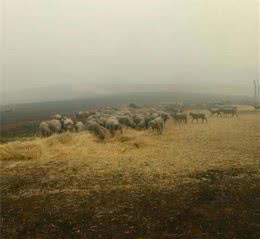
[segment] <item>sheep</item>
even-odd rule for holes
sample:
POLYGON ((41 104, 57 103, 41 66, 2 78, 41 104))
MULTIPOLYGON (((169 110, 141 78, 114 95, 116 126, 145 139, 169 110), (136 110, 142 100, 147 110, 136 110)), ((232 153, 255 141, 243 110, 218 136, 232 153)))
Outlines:
POLYGON ((220 112, 224 114, 225 118, 226 117, 229 115, 227 114, 231 114, 232 117, 236 116, 237 117, 238 117, 237 110, 237 108, 235 107, 229 106, 231 107, 224 107, 220 109, 220 112))
POLYGON ((84 123, 86 122, 89 116, 93 115, 93 112, 85 111, 81 111, 77 113, 75 113, 75 118, 79 121, 83 122, 84 123))
POLYGON ((136 125, 132 119, 130 117, 126 116, 118 116, 117 118, 120 124, 124 126, 134 128, 136 125))
POLYGON ((211 114, 210 116, 212 116, 216 114, 218 116, 216 117, 221 116, 222 118, 221 110, 218 108, 212 108, 208 109, 211 114))
POLYGON ((49 129, 54 133, 61 133, 62 131, 62 125, 60 121, 58 120, 52 119, 54 120, 45 121, 48 125, 49 129))
POLYGON ((52 132, 49 127, 47 123, 46 122, 42 122, 39 127, 41 137, 48 137, 52 135, 52 132))
POLYGON ((137 125, 144 120, 144 117, 142 115, 136 114, 138 115, 135 115, 133 119, 135 124, 137 125))
POLYGON ((113 117, 108 118, 105 125, 105 128, 107 128, 112 136, 114 136, 116 131, 118 131, 119 130, 122 134, 123 132, 122 125, 121 125, 116 117, 112 116, 113 117))
POLYGON ((73 131, 75 130, 75 126, 73 120, 69 118, 65 117, 61 120, 63 130, 66 131, 74 132, 73 131))
POLYGON ((81 132, 86 130, 86 128, 84 124, 80 121, 76 123, 75 126, 76 132, 81 132))
POLYGON ((163 121, 162 117, 157 117, 157 118, 150 121, 149 124, 149 128, 154 129, 152 130, 157 130, 158 134, 162 134, 162 133, 164 126, 164 119, 163 121))
POLYGON ((101 125, 103 127, 105 127, 106 122, 106 118, 102 116, 100 117, 97 119, 96 118, 97 123, 101 125))
POLYGON ((99 140, 104 141, 104 138, 105 140, 107 134, 107 130, 103 127, 98 124, 97 122, 93 121, 88 121, 86 124, 86 126, 87 130, 94 134, 99 140))
POLYGON ((40 122, 42 123, 40 125, 39 128, 41 136, 46 137, 52 135, 54 133, 61 133, 62 131, 62 125, 60 121, 55 119, 47 121, 40 122))
POLYGON ((194 118, 197 122, 198 124, 198 120, 201 119, 202 121, 201 122, 202 124, 205 120, 207 123, 207 119, 205 114, 203 113, 198 113, 190 112, 190 116, 192 117, 192 123, 194 120, 194 118))
POLYGON ((186 113, 173 113, 172 116, 176 124, 177 123, 182 123, 182 122, 187 124, 188 121, 188 117, 186 113))
POLYGON ((140 129, 146 129, 146 126, 145 119, 144 119, 136 125, 136 129, 142 130, 140 129))
POLYGON ((151 115, 151 119, 155 119, 161 116, 160 115, 160 114, 156 112, 157 113, 152 113, 151 115))
POLYGON ((158 111, 158 113, 164 121, 165 123, 169 118, 169 114, 166 112, 162 111, 158 111))

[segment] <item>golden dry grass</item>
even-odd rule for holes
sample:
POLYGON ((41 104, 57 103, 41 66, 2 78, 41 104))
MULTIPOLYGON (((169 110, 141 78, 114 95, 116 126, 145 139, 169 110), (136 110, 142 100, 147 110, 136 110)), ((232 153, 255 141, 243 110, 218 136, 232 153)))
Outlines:
MULTIPOLYGON (((0 151, 1 157, 1 187, 2 197, 8 206, 12 199, 15 203, 10 206, 17 205, 30 212, 33 207, 24 205, 25 202, 38 198, 35 202, 34 210, 38 211, 44 197, 54 197, 54 209, 59 208, 70 213, 69 215, 78 215, 80 209, 70 211, 76 205, 80 205, 82 198, 99 198, 98 194, 101 198, 102 204, 98 206, 98 211, 105 210, 104 215, 110 214, 107 210, 111 207, 109 199, 114 192, 122 192, 126 195, 138 194, 137 199, 146 192, 170 192, 176 188, 207 180, 207 176, 196 177, 192 175, 207 175, 207 172, 224 172, 231 170, 242 173, 236 173, 235 177, 245 178, 248 183, 247 188, 256 188, 255 184, 250 185, 248 177, 244 173, 249 171, 259 178, 260 172, 260 146, 259 142, 260 136, 260 114, 256 112, 245 112, 237 118, 210 118, 208 124, 189 123, 185 125, 176 125, 170 119, 162 136, 150 131, 138 131, 126 129, 123 135, 118 135, 114 138, 108 140, 104 143, 98 143, 93 135, 85 132, 78 134, 62 134, 43 139, 35 138, 25 141, 17 141, 1 145, 0 151), (104 195, 109 195, 107 201, 104 195), (22 207, 17 200, 22 201, 22 207)), ((246 189, 244 184, 237 183, 235 188, 239 191, 246 189)), ((220 184, 232 191, 231 182, 220 184)), ((185 201, 186 191, 177 199, 185 201)), ((191 189, 192 193, 197 193, 197 189, 191 189)), ((37 238, 49 238, 38 235, 37 238)), ((16 235, 14 231, 8 235, 16 235)), ((113 205, 113 211, 118 206, 113 205)), ((189 235, 196 235, 191 231, 189 235)), ((123 237, 119 238, 136 238, 134 237, 123 237)), ((44 218, 43 214, 38 218, 44 218)))
MULTIPOLYGON (((202 124, 190 123, 186 125, 175 125, 170 119, 162 136, 155 133, 147 131, 138 131, 127 129, 122 136, 118 135, 114 138, 109 140, 105 143, 98 143, 93 135, 85 132, 78 134, 66 134, 56 135, 46 139, 36 138, 29 141, 21 142, 18 141, 1 145, 0 151, 2 162, 2 176, 15 173, 15 169, 14 165, 18 165, 16 169, 30 167, 45 167, 47 174, 53 174, 54 171, 58 172, 63 171, 57 175, 60 180, 72 176, 79 179, 94 172, 101 177, 104 174, 121 173, 126 179, 131 178, 131 174, 140 174, 153 184, 163 187, 172 186, 173 180, 177 180, 181 175, 181 180, 185 180, 184 175, 211 169, 221 169, 227 167, 256 167, 259 163, 259 156, 260 120, 259 114, 251 114, 240 115, 239 119, 233 118, 224 119, 220 118, 210 118, 209 124, 202 124)), ((129 186, 134 186, 135 182, 129 182, 129 186)), ((118 185, 113 185, 116 187, 120 186, 120 181, 118 185)))

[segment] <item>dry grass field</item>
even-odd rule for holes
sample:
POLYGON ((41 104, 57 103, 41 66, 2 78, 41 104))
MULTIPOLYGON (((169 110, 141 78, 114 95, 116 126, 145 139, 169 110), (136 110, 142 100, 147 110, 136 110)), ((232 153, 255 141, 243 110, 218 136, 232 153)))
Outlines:
POLYGON ((125 129, 124 134, 108 140, 104 143, 98 143, 93 135, 86 133, 56 135, 46 139, 30 138, 1 145, 1 228, 2 238, 109 238, 117 239, 150 238, 260 238, 260 166, 260 113, 248 111, 239 115, 239 118, 209 118, 208 124, 189 123, 185 125, 175 125, 172 120, 168 121, 163 135, 157 135, 153 132, 125 129))

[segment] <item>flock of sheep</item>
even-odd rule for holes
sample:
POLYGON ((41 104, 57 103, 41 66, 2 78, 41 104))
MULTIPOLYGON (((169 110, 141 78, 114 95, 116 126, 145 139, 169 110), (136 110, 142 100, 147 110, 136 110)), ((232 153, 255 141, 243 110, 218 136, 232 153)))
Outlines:
POLYGON ((55 133, 60 133, 66 131, 75 132, 79 132, 87 130, 96 135, 100 140, 104 140, 107 135, 111 135, 112 137, 118 132, 123 133, 123 128, 147 129, 150 128, 157 131, 161 135, 166 121, 169 119, 170 115, 169 113, 162 111, 158 111, 153 109, 125 110, 120 110, 111 107, 107 108, 95 111, 82 111, 74 114, 74 119, 73 119, 59 115, 60 114, 56 115, 50 120, 42 122, 39 127, 41 136, 43 137, 47 137, 55 133))
MULTIPOLYGON (((39 129, 42 137, 47 137, 55 133, 60 133, 68 131, 73 132, 81 132, 86 130, 96 135, 96 136, 101 142, 108 136, 112 137, 118 132, 122 134, 123 132, 123 128, 130 128, 142 130, 143 129, 149 129, 156 130, 158 134, 162 134, 166 121, 171 117, 174 119, 175 123, 188 123, 188 114, 184 112, 181 108, 176 109, 160 110, 152 108, 128 108, 124 110, 121 110, 111 107, 106 108, 94 111, 82 111, 75 113, 73 119, 58 114, 53 116, 51 120, 41 122, 39 129)), ((211 116, 215 114, 219 116, 231 114, 232 116, 237 115, 237 111, 235 107, 226 107, 224 108, 219 108, 209 109, 211 116)), ((201 123, 207 122, 207 116, 203 113, 190 112, 189 114, 192 120, 197 122, 201 119, 201 123)))

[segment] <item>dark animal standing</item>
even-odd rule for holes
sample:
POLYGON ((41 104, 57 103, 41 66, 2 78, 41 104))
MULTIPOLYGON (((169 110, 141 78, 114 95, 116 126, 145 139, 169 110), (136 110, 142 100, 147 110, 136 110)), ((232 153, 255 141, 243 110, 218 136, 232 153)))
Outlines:
POLYGON ((186 113, 173 113, 172 116, 176 124, 177 123, 186 123, 186 125, 188 121, 188 117, 186 113))
POLYGON ((157 130, 158 134, 162 134, 162 133, 164 126, 164 121, 161 117, 157 117, 157 118, 149 122, 149 128, 154 129, 152 130, 157 130))
POLYGON ((190 116, 192 117, 192 123, 195 119, 196 120, 198 124, 199 119, 201 119, 201 123, 204 123, 205 120, 207 123, 207 119, 205 114, 203 113, 198 113, 190 112, 190 116))
POLYGON ((231 115, 231 117, 235 117, 234 116, 238 117, 237 110, 237 108, 235 107, 228 107, 220 109, 221 113, 223 113, 224 117, 228 117, 228 115, 231 115))
POLYGON ((217 117, 220 116, 222 117, 221 110, 218 108, 210 108, 209 111, 211 114, 210 116, 217 115, 217 117))

